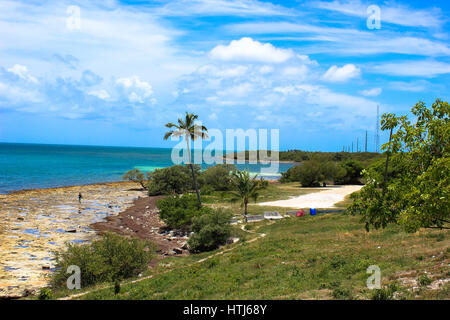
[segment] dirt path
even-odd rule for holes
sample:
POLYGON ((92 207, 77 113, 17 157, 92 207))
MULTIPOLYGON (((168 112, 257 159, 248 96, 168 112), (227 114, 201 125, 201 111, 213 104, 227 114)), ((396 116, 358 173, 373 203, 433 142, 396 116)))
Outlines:
POLYGON ((257 205, 264 206, 275 206, 280 207, 299 208, 297 209, 306 208, 330 208, 334 207, 337 202, 343 201, 346 196, 361 189, 363 187, 360 185, 347 185, 345 186, 331 186, 333 187, 320 188, 321 191, 299 196, 286 200, 282 200, 267 202, 258 203, 257 205))

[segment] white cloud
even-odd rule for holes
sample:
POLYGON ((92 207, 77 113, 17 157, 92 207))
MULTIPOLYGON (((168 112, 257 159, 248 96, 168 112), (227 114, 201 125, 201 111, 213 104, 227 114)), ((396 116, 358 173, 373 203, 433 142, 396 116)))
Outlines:
MULTIPOLYGON (((414 27, 420 27, 435 28, 440 27, 443 23, 442 13, 440 9, 436 8, 418 9, 413 9, 403 5, 398 5, 388 1, 387 5, 380 6, 381 16, 381 23, 390 23, 398 25, 414 27)), ((360 17, 366 19, 368 18, 367 9, 371 3, 363 3, 359 0, 352 0, 342 1, 336 0, 330 2, 320 1, 314 2, 312 5, 319 8, 333 11, 348 15, 360 17)))
POLYGON ((342 67, 338 67, 335 65, 329 68, 325 74, 323 76, 323 80, 330 82, 345 82, 353 78, 357 77, 361 74, 361 70, 359 68, 352 64, 347 64, 342 67))
POLYGON ((148 82, 142 81, 138 76, 134 75, 129 77, 120 78, 116 80, 116 84, 123 89, 124 92, 127 96, 129 101, 133 103, 134 102, 143 103, 148 99, 152 104, 156 102, 154 98, 152 98, 153 94, 153 90, 151 85, 148 82))
POLYGON ((98 97, 100 99, 104 100, 108 100, 110 97, 109 93, 106 90, 102 89, 100 90, 94 90, 87 93, 90 95, 92 95, 98 97))
POLYGON ((401 76, 428 77, 433 77, 442 74, 450 74, 450 64, 442 62, 430 60, 424 60, 422 61, 407 61, 391 63, 386 63, 374 66, 371 70, 375 73, 379 73, 388 75, 401 76))
POLYGON ((16 64, 12 67, 6 70, 14 74, 20 78, 29 82, 31 82, 37 84, 38 82, 38 80, 29 73, 27 67, 19 64, 16 64))
POLYGON ((360 91, 360 94, 371 97, 378 96, 382 93, 382 89, 380 88, 371 88, 373 89, 369 89, 360 91))
POLYGON ((234 40, 228 45, 218 45, 210 51, 211 58, 224 61, 248 61, 253 62, 276 63, 284 62, 293 57, 293 51, 289 49, 285 49, 275 48, 272 44, 268 43, 264 44, 258 41, 253 40, 252 38, 245 37, 238 40, 234 40))

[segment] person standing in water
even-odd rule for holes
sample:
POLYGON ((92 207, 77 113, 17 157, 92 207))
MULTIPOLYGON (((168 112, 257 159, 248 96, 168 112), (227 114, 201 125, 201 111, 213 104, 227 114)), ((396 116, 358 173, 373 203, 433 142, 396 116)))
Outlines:
POLYGON ((82 197, 82 195, 80 191, 78 197, 79 203, 81 203, 82 197))

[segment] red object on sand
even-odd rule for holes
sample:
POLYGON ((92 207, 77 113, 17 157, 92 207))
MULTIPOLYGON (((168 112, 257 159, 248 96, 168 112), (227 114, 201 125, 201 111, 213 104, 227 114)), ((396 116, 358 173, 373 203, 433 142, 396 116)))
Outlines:
POLYGON ((305 215, 305 212, 303 210, 299 210, 296 215, 296 217, 301 217, 305 215))

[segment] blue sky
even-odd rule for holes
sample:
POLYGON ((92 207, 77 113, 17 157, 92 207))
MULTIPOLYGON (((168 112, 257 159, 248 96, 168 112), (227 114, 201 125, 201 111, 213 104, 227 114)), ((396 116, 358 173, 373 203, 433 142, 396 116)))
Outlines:
POLYGON ((163 141, 164 124, 177 119, 186 111, 197 113, 207 127, 220 129, 255 128, 280 129, 280 149, 294 149, 333 151, 340 150, 358 137, 362 141, 368 129, 369 150, 373 150, 377 104, 383 112, 407 113, 419 99, 430 105, 437 97, 448 101, 450 72, 449 5, 448 1, 291 1, 275 2, 251 0, 143 1, 15 1, 1 0, 0 5, 0 142, 17 142, 170 147, 173 143, 163 141), (367 24, 369 5, 377 5, 380 9, 380 29, 369 29, 367 24), (76 8, 80 8, 78 21, 76 8))

